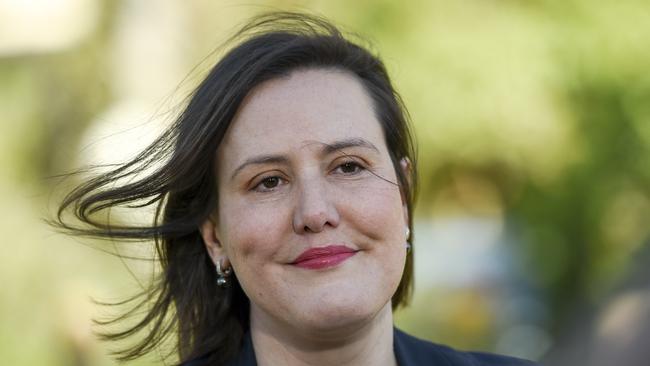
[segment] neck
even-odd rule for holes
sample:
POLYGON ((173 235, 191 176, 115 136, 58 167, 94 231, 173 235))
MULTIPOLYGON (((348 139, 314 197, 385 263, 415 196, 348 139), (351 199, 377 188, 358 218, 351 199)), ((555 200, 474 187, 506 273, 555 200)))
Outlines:
POLYGON ((390 302, 371 319, 363 323, 325 330, 309 330, 284 327, 263 316, 258 309, 251 309, 251 334, 258 365, 262 366, 275 365, 299 366, 338 365, 347 366, 366 365, 393 366, 397 365, 394 354, 393 345, 393 323, 391 306, 390 302))

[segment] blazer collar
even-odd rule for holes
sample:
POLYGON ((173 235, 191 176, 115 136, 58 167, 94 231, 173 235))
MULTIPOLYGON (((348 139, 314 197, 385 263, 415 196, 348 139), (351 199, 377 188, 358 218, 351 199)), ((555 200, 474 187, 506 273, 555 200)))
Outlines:
MULTIPOLYGON (((394 335, 393 340, 393 346, 397 362, 399 366, 414 366, 419 365, 417 352, 414 353, 413 346, 411 343, 411 337, 394 327, 393 330, 394 335)), ((244 335, 242 347, 236 358, 228 366, 257 366, 255 353, 250 332, 248 332, 244 335)))

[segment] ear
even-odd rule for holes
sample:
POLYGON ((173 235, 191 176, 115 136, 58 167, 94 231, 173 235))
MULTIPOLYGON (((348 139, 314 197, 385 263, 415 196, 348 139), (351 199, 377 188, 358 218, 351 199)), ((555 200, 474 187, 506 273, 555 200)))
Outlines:
POLYGON ((212 260, 215 265, 218 261, 222 261, 222 265, 229 267, 229 261, 224 247, 219 239, 215 223, 213 219, 210 217, 201 224, 199 229, 208 253, 212 260))
POLYGON ((408 187, 400 187, 402 201, 403 205, 403 212, 405 224, 408 226, 409 221, 409 217, 408 206, 406 197, 405 193, 405 189, 410 189, 412 182, 411 180, 412 166, 410 159, 407 157, 403 157, 400 161, 400 167, 402 170, 402 172, 407 179, 408 187))

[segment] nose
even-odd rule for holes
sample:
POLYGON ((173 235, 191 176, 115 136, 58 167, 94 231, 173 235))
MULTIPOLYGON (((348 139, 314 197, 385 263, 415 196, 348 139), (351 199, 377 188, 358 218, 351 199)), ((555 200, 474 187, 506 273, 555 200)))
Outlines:
POLYGON ((339 225, 340 218, 335 203, 331 198, 323 182, 312 180, 303 184, 300 191, 294 214, 293 221, 294 231, 299 234, 310 233, 317 233, 322 231, 328 226, 334 228, 339 225))

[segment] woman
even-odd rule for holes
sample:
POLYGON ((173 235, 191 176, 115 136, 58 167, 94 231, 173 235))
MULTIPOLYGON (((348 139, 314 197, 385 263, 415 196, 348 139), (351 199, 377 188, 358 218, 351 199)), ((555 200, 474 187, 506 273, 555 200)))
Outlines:
POLYGON ((410 231, 416 179, 415 156, 403 106, 380 60, 361 47, 345 39, 338 30, 323 19, 292 13, 276 13, 255 18, 236 35, 237 45, 221 59, 195 91, 182 115, 158 140, 133 161, 76 189, 64 201, 59 212, 59 226, 77 233, 114 238, 155 240, 162 267, 161 275, 127 316, 153 298, 155 302, 144 319, 122 333, 105 334, 106 339, 122 339, 146 329, 147 337, 119 354, 121 360, 135 359, 152 350, 177 330, 180 365, 520 365, 528 362, 501 356, 459 352, 408 336, 393 327, 392 310, 407 303, 412 286, 412 256, 410 231), (119 205, 140 206, 157 204, 155 224, 148 227, 108 224, 92 219, 92 214, 119 205), (89 228, 74 227, 63 221, 63 213, 70 207, 89 228), (141 170, 154 167, 153 173, 142 178, 141 170))

